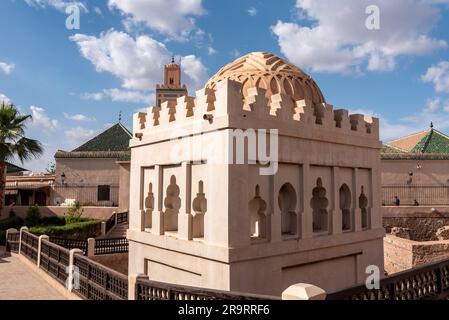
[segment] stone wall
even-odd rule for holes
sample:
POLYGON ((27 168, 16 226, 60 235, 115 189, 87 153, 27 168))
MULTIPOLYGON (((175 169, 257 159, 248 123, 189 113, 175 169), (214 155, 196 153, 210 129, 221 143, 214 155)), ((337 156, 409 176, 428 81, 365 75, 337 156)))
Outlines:
POLYGON ((426 241, 422 242, 399 238, 392 235, 387 235, 384 239, 384 259, 385 271, 389 274, 395 273, 416 267, 425 264, 449 258, 449 240, 443 241, 426 241))
POLYGON ((387 233, 390 233, 393 227, 398 227, 410 229, 410 236, 411 240, 420 241, 438 240, 436 234, 439 228, 449 225, 449 207, 382 207, 383 224, 387 233))
POLYGON ((93 260, 107 267, 125 275, 128 275, 128 253, 123 253, 119 254, 100 255, 89 257, 93 260))

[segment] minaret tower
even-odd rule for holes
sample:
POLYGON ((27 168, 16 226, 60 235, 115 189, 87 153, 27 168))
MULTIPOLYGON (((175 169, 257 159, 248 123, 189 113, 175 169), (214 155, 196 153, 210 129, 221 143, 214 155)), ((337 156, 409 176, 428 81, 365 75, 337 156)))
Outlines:
POLYGON ((176 63, 173 55, 171 63, 165 65, 164 70, 164 81, 163 85, 156 85, 156 106, 160 107, 163 102, 169 101, 173 101, 175 104, 177 98, 188 95, 188 92, 186 86, 181 84, 181 65, 176 63))

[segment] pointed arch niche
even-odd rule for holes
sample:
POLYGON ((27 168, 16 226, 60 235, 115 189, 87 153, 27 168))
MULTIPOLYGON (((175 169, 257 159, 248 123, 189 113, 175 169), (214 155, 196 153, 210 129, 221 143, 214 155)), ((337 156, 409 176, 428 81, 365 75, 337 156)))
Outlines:
POLYGON ((147 194, 144 201, 145 205, 145 213, 144 224, 144 228, 152 228, 152 216, 154 209, 154 201, 153 184, 149 183, 148 193, 147 194))
POLYGON ((326 196, 326 190, 323 186, 322 179, 318 178, 316 183, 316 187, 312 190, 312 194, 311 205, 313 212, 313 232, 317 233, 328 232, 329 230, 329 218, 328 209, 329 201, 326 196))
POLYGON ((176 182, 176 178, 173 174, 170 179, 170 183, 166 190, 166 195, 164 201, 164 209, 165 207, 164 216, 164 231, 178 231, 178 216, 181 204, 180 189, 176 182))
POLYGON ((289 183, 285 183, 280 189, 278 197, 278 202, 279 208, 281 212, 281 231, 283 236, 293 235, 297 235, 297 216, 296 212, 297 202, 297 195, 295 190, 293 186, 289 183))
POLYGON ((266 201, 261 198, 260 193, 260 186, 256 184, 255 191, 255 195, 253 199, 249 201, 248 207, 250 216, 250 235, 252 239, 267 239, 267 219, 266 215, 267 205, 266 201))
POLYGON ((204 192, 204 183, 201 179, 198 184, 198 192, 195 198, 192 203, 193 212, 192 213, 193 218, 192 221, 192 230, 193 238, 204 238, 204 217, 207 210, 207 201, 206 196, 204 192))
POLYGON ((365 194, 364 187, 365 186, 361 186, 361 193, 359 197, 359 207, 361 211, 361 228, 365 230, 370 228, 370 219, 368 211, 368 199, 365 194))
POLYGON ((342 220, 342 230, 345 231, 351 231, 353 226, 352 220, 351 198, 351 192, 347 184, 344 184, 340 187, 339 192, 339 198, 340 208, 342 220))

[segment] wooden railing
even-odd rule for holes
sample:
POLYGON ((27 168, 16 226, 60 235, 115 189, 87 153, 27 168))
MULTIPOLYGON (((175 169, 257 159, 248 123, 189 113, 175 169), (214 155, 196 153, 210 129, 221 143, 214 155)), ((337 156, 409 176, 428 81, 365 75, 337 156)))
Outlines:
POLYGON ((66 281, 68 276, 69 258, 70 255, 69 250, 62 247, 51 242, 46 240, 42 240, 41 245, 40 259, 40 263, 39 267, 59 282, 64 285, 66 285, 66 281))
POLYGON ((114 212, 111 216, 106 222, 106 228, 105 232, 106 234, 115 226, 116 220, 116 213, 114 212))
POLYGON ((85 255, 87 254, 88 244, 86 240, 82 240, 68 239, 64 238, 50 237, 50 242, 51 242, 62 247, 70 250, 71 249, 78 249, 82 250, 85 255))
POLYGON ((137 279, 136 283, 135 294, 136 300, 279 300, 279 297, 270 296, 256 295, 225 291, 199 288, 186 286, 181 286, 170 284, 152 281, 145 279, 137 279))
POLYGON ((117 224, 120 224, 128 222, 128 212, 123 212, 121 213, 117 213, 117 224))
POLYGON ((78 268, 79 272, 79 282, 80 286, 78 288, 74 287, 74 291, 84 299, 93 300, 124 300, 128 299, 128 277, 113 270, 105 267, 79 254, 75 254, 74 259, 74 266, 78 268))
POLYGON ((327 300, 438 300, 449 299, 449 259, 433 263, 409 270, 381 279, 379 289, 367 289, 366 285, 355 286, 344 290, 334 292, 327 295, 327 300))
POLYGON ((95 242, 95 255, 115 254, 120 253, 124 253, 128 252, 128 246, 129 246, 127 238, 112 238, 110 239, 96 239, 95 242))
POLYGON ((26 232, 22 232, 21 242, 20 246, 20 250, 21 254, 22 254, 33 262, 37 264, 38 252, 38 245, 39 237, 30 233, 26 232))

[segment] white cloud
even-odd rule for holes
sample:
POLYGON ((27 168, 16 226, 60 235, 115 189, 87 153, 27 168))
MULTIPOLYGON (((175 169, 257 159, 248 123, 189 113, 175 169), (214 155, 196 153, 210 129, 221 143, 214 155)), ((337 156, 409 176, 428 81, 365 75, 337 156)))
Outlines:
POLYGON ((47 133, 54 132, 59 126, 59 121, 55 119, 50 119, 47 114, 45 109, 39 107, 33 106, 30 107, 30 108, 33 120, 32 122, 34 127, 41 129, 47 132, 47 133))
POLYGON ((273 32, 277 37, 282 52, 291 61, 301 67, 310 69, 317 72, 344 73, 360 73, 365 69, 369 71, 392 71, 395 67, 397 58, 404 55, 425 55, 448 46, 447 41, 431 38, 429 33, 438 20, 440 12, 434 1, 426 0, 342 0, 338 1, 318 0, 296 0, 296 6, 301 16, 305 17, 308 23, 303 25, 280 21, 271 28, 273 32), (370 5, 376 5, 380 7, 380 30, 370 30, 364 25, 368 16, 364 10, 370 5))
POLYGON ((95 13, 99 15, 103 15, 102 11, 99 7, 95 7, 94 10, 95 13))
POLYGON ((10 104, 11 102, 11 100, 5 95, 1 93, 0 94, 0 105, 5 104, 10 104))
MULTIPOLYGON (((122 80, 122 86, 129 90, 153 90, 157 83, 161 83, 163 76, 163 66, 171 60, 171 54, 162 42, 161 43, 145 35, 134 38, 126 33, 113 30, 109 30, 98 37, 81 34, 75 35, 69 38, 77 44, 82 55, 94 64, 98 72, 109 72, 122 80)), ((183 77, 189 89, 195 90, 202 86, 208 80, 206 69, 199 58, 192 55, 183 57, 183 77)))
POLYGON ((76 5, 77 6, 82 10, 86 12, 88 12, 88 10, 86 6, 83 1, 61 0, 25 0, 25 1, 29 6, 45 8, 50 6, 62 12, 65 12, 66 8, 70 6, 76 5))
POLYGON ((93 121, 97 120, 93 117, 89 117, 85 115, 81 114, 77 114, 71 115, 66 113, 62 113, 64 114, 64 118, 69 120, 78 121, 93 121))
POLYGON ((154 94, 150 94, 140 91, 123 90, 121 89, 113 88, 111 89, 105 89, 101 92, 91 93, 85 93, 81 95, 81 98, 87 100, 92 100, 99 101, 108 98, 115 102, 123 102, 140 103, 144 103, 149 104, 154 102, 155 98, 154 94))
POLYGON ((424 112, 429 113, 433 113, 439 110, 441 103, 441 102, 440 98, 433 98, 427 100, 425 108, 424 107, 424 112))
POLYGON ((250 7, 248 10, 248 14, 253 17, 254 15, 255 17, 258 13, 258 12, 257 8, 253 7, 250 7))
POLYGON ((445 92, 449 93, 449 61, 442 61, 437 64, 431 67, 427 70, 426 74, 421 77, 422 80, 427 83, 433 83, 437 92, 445 92))
POLYGON ((171 39, 180 40, 186 40, 195 28, 195 17, 205 14, 205 10, 202 6, 202 0, 113 0, 109 0, 108 4, 111 9, 115 8, 120 10, 125 17, 125 21, 126 25, 143 23, 148 27, 170 37, 171 39))
POLYGON ((13 64, 9 64, 4 62, 0 62, 0 74, 2 73, 6 75, 7 75, 11 74, 15 67, 15 65, 13 64))
POLYGON ((74 127, 76 128, 71 128, 65 131, 65 137, 67 138, 67 142, 70 147, 76 147, 86 142, 95 136, 97 132, 96 130, 79 127, 74 127))
POLYGON ((207 48, 208 52, 209 55, 213 55, 217 53, 217 50, 214 48, 210 46, 207 48))

